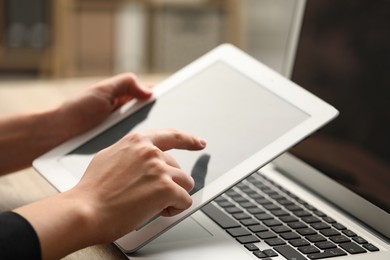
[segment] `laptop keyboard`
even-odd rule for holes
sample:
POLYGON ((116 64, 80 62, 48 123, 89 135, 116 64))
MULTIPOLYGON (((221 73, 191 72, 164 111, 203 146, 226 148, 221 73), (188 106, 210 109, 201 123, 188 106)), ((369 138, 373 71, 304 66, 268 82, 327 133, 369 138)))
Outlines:
POLYGON ((260 259, 270 259, 280 255, 287 259, 321 259, 352 254, 361 254, 380 250, 377 247, 319 210, 259 173, 255 173, 202 208, 202 211, 234 238, 244 247, 260 259))

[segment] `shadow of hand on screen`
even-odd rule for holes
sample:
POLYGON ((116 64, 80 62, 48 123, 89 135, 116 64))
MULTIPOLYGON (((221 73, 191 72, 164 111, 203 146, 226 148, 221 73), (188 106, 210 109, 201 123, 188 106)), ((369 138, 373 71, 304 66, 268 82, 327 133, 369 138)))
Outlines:
POLYGON ((211 157, 209 154, 202 154, 196 161, 192 169, 191 174, 195 182, 195 186, 194 187, 190 192, 189 194, 192 195, 204 187, 205 183, 205 179, 207 174, 208 169, 208 165, 211 157))

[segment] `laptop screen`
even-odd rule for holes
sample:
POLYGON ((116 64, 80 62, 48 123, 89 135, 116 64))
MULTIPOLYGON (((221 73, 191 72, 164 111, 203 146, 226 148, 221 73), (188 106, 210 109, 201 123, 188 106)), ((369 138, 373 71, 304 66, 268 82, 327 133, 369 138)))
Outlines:
POLYGON ((291 152, 338 182, 384 210, 390 213, 390 191, 389 187, 390 179, 390 94, 389 79, 390 57, 390 35, 389 31, 390 17, 390 1, 350 0, 341 1, 336 0, 326 1, 307 1, 292 77, 293 81, 302 86, 336 107, 340 112, 339 117, 330 124, 326 126, 318 133, 295 147, 291 152))

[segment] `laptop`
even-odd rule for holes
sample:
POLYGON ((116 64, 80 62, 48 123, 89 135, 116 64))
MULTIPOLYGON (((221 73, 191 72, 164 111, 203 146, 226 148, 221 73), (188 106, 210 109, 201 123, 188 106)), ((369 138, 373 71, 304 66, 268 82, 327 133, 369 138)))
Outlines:
MULTIPOLYGON (((128 257, 132 259, 350 259, 390 259, 390 203, 389 126, 389 117, 388 92, 386 84, 390 39, 388 31, 390 5, 388 1, 306 1, 300 32, 291 28, 292 35, 287 42, 283 73, 294 81, 328 101, 340 109, 340 117, 316 134, 312 136, 238 184, 152 242, 128 257)), ((294 18, 300 20, 299 6, 304 1, 297 1, 294 18)))

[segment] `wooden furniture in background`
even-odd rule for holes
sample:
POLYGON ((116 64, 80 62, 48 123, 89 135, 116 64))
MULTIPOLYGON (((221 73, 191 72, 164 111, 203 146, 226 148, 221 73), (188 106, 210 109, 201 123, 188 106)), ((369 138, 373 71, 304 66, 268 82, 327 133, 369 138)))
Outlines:
MULTIPOLYGON (((118 68, 117 58, 123 56, 117 41, 121 39, 118 34, 126 34, 131 39, 132 31, 118 31, 118 12, 127 5, 132 4, 142 11, 144 25, 141 27, 146 30, 136 36, 143 38, 138 52, 142 52, 143 64, 136 73, 161 72, 171 72, 176 70, 222 42, 230 42, 240 47, 244 41, 242 31, 242 7, 246 1, 232 0, 139 0, 59 0, 53 1, 35 0, 44 2, 47 13, 48 43, 42 48, 10 48, 5 42, 4 37, 0 37, 0 72, 11 73, 25 71, 36 72, 38 76, 59 77, 65 77, 99 75, 109 75, 129 68, 118 68), (188 50, 173 56, 177 43, 188 50), (186 17, 188 13, 192 13, 194 20, 186 17), (185 28, 189 25, 197 28, 185 28), (190 29, 187 31, 179 31, 183 29, 190 29), (197 38, 197 42, 192 41, 197 38)), ((5 15, 0 15, 0 35, 5 35, 5 15)), ((0 14, 5 14, 5 4, 7 0, 0 0, 0 14)), ((127 55, 122 59, 132 59, 127 55)), ((133 41, 139 40, 135 36, 133 41)))

